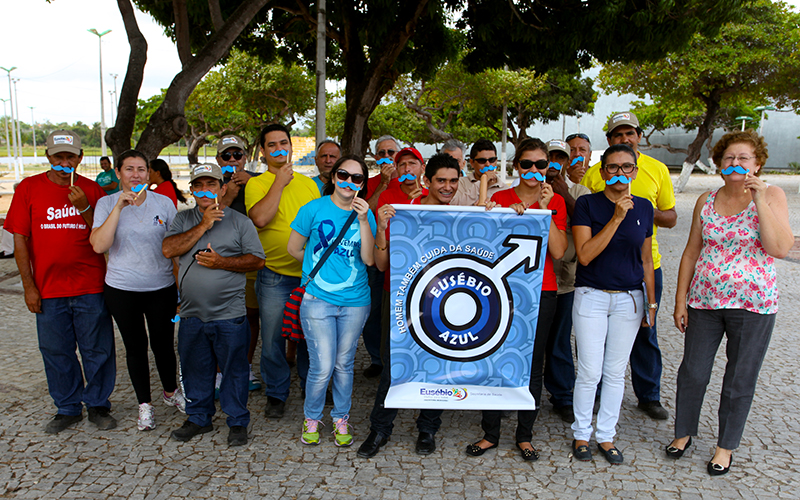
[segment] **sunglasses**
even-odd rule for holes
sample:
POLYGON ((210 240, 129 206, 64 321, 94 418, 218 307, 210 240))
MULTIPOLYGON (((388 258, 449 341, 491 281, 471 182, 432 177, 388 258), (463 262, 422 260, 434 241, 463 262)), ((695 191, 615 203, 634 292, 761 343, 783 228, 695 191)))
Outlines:
POLYGON ((396 150, 390 149, 387 150, 385 149, 377 151, 377 155, 382 157, 389 156, 393 157, 397 152, 396 150))
POLYGON ((579 138, 591 143, 590 139, 589 138, 586 134, 580 133, 575 133, 575 134, 568 135, 564 142, 568 142, 574 139, 579 138))
POLYGON ((539 170, 543 170, 549 168, 549 161, 545 159, 535 161, 527 160, 521 160, 519 163, 519 168, 522 170, 528 170, 535 166, 539 170))
POLYGON ((357 184, 361 184, 365 181, 365 176, 360 173, 351 173, 344 170, 337 170, 336 175, 337 178, 342 181, 347 181, 348 179, 352 179, 353 183, 357 184))
POLYGON ((493 163, 497 161, 497 157, 495 156, 496 157, 484 158, 474 158, 474 161, 479 164, 482 165, 486 164, 487 162, 489 163, 493 163))
POLYGON ((221 159, 225 161, 230 161, 233 157, 236 161, 240 160, 244 157, 244 153, 240 151, 233 152, 233 153, 227 151, 225 152, 224 152, 219 155, 221 159))

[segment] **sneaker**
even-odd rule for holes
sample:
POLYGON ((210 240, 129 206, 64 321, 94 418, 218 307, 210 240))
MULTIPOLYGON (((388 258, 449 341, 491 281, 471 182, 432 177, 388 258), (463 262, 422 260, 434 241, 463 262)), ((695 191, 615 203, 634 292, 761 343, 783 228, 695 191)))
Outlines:
POLYGON ((319 427, 323 425, 321 421, 312 419, 306 418, 303 424, 303 431, 301 437, 301 442, 305 444, 311 444, 316 445, 320 443, 320 438, 319 427))
POLYGON ((229 446, 242 446, 247 444, 248 437, 247 432, 247 428, 243 426, 232 426, 230 428, 227 440, 229 446))
POLYGON ((68 415, 58 414, 45 426, 44 432, 48 434, 57 434, 64 430, 70 426, 79 422, 83 419, 82 414, 76 415, 68 415))
POLYGON ((339 419, 334 424, 334 429, 333 433, 335 437, 335 445, 340 447, 351 446, 353 443, 353 438, 348 421, 349 415, 339 419))
POLYGON ((162 395, 164 402, 169 406, 173 406, 177 408, 181 413, 186 413, 186 401, 180 387, 177 387, 173 393, 173 395, 168 397, 164 391, 162 395))
POLYGON ((216 377, 214 394, 214 398, 215 400, 219 400, 219 396, 222 378, 222 373, 218 372, 217 371, 216 377))
POLYGON ((88 410, 88 420, 97 426, 101 430, 108 430, 113 429, 117 426, 117 422, 115 418, 109 414, 111 408, 103 407, 90 407, 88 410))
POLYGON ((149 403, 141 403, 139 406, 139 414, 137 423, 139 431, 151 430, 155 428, 154 413, 154 407, 149 403))
POLYGON ((260 382, 255 375, 252 370, 252 365, 250 365, 249 380, 248 390, 251 391, 257 390, 261 389, 262 386, 260 382))
POLYGON ((198 434, 203 434, 209 432, 213 429, 212 425, 204 426, 200 426, 188 420, 187 419, 180 428, 171 433, 172 438, 178 441, 188 441, 198 434))
POLYGON ((265 410, 265 414, 266 418, 275 419, 279 419, 283 417, 285 412, 285 402, 273 397, 267 396, 267 404, 265 410))

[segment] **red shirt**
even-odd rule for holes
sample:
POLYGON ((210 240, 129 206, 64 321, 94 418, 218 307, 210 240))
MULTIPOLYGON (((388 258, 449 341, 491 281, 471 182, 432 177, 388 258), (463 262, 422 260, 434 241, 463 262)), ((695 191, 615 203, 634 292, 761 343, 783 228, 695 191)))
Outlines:
MULTIPOLYGON (((106 264, 104 255, 95 253, 89 241, 91 227, 68 199, 69 187, 56 184, 50 180, 46 172, 22 180, 16 190, 6 219, 5 228, 9 232, 29 237, 30 257, 35 285, 44 299, 76 296, 103 292, 106 264)), ((79 175, 74 175, 75 184, 85 192, 90 205, 94 208, 98 199, 107 194, 96 182, 79 175)))
POLYGON ((171 200, 177 209, 177 202, 178 202, 175 190, 171 182, 167 181, 164 181, 155 188, 153 192, 163 195, 171 199, 171 200))
MULTIPOLYGON (((567 212, 564 200, 561 195, 554 193, 552 198, 548 205, 548 209, 557 211, 552 215, 552 219, 558 229, 566 231, 567 225, 567 212)), ((553 266, 552 258, 548 252, 546 255, 542 289, 544 291, 557 291, 557 281, 553 266)), ((518 196, 514 188, 496 192, 490 200, 503 207, 509 207, 513 204, 523 202, 518 196)), ((535 209, 540 208, 538 202, 528 208, 535 209)))
POLYGON ((379 185, 381 181, 381 173, 372 177, 368 179, 367 184, 367 199, 371 198, 373 194, 379 185))
MULTIPOLYGON (((406 194, 401 190, 399 180, 393 179, 386 190, 379 196, 376 212, 384 205, 389 204, 420 204, 422 198, 428 195, 428 190, 423 188, 420 197, 410 200, 406 194)), ((384 290, 389 292, 390 277, 390 273, 386 271, 384 283, 384 290)), ((385 231, 387 246, 390 238, 389 225, 385 231)))

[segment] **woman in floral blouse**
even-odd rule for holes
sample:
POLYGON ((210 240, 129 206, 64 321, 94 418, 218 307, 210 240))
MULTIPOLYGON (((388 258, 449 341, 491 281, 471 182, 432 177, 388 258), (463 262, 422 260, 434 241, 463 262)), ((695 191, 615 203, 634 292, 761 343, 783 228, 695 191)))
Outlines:
POLYGON ((773 258, 783 258, 793 245, 794 240, 789 221, 785 194, 780 188, 765 184, 759 177, 768 156, 766 144, 753 130, 729 133, 722 137, 713 150, 713 162, 721 168, 724 187, 700 195, 696 203, 690 235, 680 265, 675 304, 674 319, 676 327, 685 333, 684 357, 678 373, 674 441, 665 449, 669 458, 680 458, 698 432, 698 422, 705 391, 710 378, 716 353, 723 336, 727 336, 727 363, 722 385, 719 413, 719 432, 715 454, 707 466, 710 475, 716 476, 728 473, 732 460, 732 451, 738 447, 751 405, 759 372, 768 347, 778 307, 778 295, 773 258))

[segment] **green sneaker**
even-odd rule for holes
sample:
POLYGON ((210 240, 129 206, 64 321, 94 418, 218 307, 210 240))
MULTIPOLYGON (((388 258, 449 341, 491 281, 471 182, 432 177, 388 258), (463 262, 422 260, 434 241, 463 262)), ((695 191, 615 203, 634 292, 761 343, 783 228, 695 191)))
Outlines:
POLYGON ((319 426, 323 425, 321 421, 312 419, 306 418, 303 424, 303 430, 301 438, 301 442, 305 444, 311 444, 315 445, 319 444, 320 440, 319 426))
POLYGON ((345 416, 334 423, 334 427, 335 445, 340 447, 347 446, 351 446, 353 443, 353 437, 350 431, 350 427, 348 421, 349 416, 345 416))

